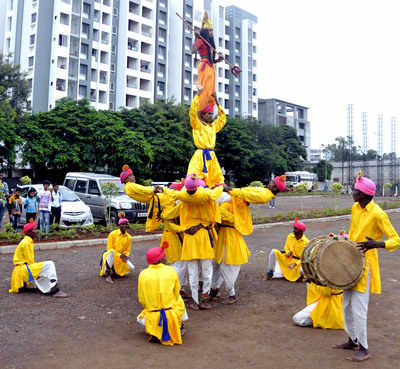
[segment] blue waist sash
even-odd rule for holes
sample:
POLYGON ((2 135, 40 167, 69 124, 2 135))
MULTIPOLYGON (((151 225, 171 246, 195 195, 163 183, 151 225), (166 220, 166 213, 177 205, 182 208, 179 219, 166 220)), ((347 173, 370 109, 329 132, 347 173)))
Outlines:
POLYGON ((212 238, 211 227, 209 226, 205 227, 204 227, 208 232, 209 237, 211 246, 212 248, 214 247, 213 236, 212 238))
POLYGON ((25 263, 25 265, 27 269, 29 276, 28 282, 33 282, 34 280, 33 276, 27 263, 25 263))
POLYGON ((158 325, 158 326, 162 326, 163 330, 162 331, 162 336, 161 340, 163 341, 167 341, 171 340, 171 339, 168 328, 168 320, 165 312, 166 310, 170 310, 172 308, 166 308, 168 309, 153 310, 150 312, 160 312, 160 319, 158 325))
POLYGON ((210 152, 214 151, 214 149, 200 149, 202 150, 203 162, 203 173, 208 173, 206 165, 206 160, 212 160, 212 158, 210 152))

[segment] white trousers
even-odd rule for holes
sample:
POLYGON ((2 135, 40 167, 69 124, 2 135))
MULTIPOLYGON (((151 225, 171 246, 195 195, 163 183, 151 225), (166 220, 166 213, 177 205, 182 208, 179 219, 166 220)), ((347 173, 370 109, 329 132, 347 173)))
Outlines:
MULTIPOLYGON (((141 318, 137 318, 137 323, 138 323, 143 326, 145 326, 145 317, 141 318)), ((185 308, 184 314, 182 316, 182 322, 185 321, 187 321, 189 319, 188 316, 186 309, 185 308)))
POLYGON ((343 323, 345 331, 352 340, 360 344, 366 349, 368 349, 367 334, 367 317, 370 292, 370 277, 368 274, 367 283, 367 289, 365 293, 360 292, 353 290, 344 290, 343 293, 342 303, 343 313, 343 323))
POLYGON ((187 265, 186 261, 177 261, 170 266, 174 267, 178 275, 179 280, 181 287, 186 285, 188 284, 187 273, 187 265))
POLYGON ((38 277, 34 282, 35 286, 43 293, 49 293, 53 287, 55 287, 57 283, 57 277, 55 265, 53 261, 45 261, 42 269, 38 277))
POLYGON ((225 287, 230 297, 236 295, 235 288, 235 284, 240 272, 240 265, 233 265, 225 264, 223 261, 219 266, 219 268, 216 268, 217 272, 217 276, 215 279, 213 276, 213 288, 216 289, 221 287, 223 283, 225 283, 225 287))
POLYGON ((277 262, 275 254, 276 250, 272 249, 270 253, 268 259, 268 264, 267 262, 268 268, 268 270, 272 270, 273 272, 273 278, 282 278, 283 276, 279 263, 277 262))
POLYGON ((295 325, 304 327, 313 325, 313 322, 310 316, 317 305, 319 301, 317 301, 312 304, 308 305, 303 309, 295 314, 292 319, 295 325))
MULTIPOLYGON (((112 251, 110 251, 106 258, 107 265, 111 268, 113 267, 114 261, 114 252, 112 251)), ((131 271, 133 271, 135 267, 134 266, 129 259, 128 259, 127 263, 131 271)))
POLYGON ((203 283, 202 292, 203 294, 207 294, 210 292, 212 280, 213 268, 212 263, 212 259, 196 259, 192 260, 186 261, 188 270, 189 278, 189 282, 192 294, 192 298, 196 304, 199 304, 198 290, 199 286, 199 270, 201 267, 202 279, 203 283))

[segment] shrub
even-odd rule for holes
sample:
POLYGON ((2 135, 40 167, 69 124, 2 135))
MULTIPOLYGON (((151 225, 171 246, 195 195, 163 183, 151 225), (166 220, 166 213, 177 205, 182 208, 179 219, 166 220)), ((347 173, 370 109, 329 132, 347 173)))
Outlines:
POLYGON ((303 183, 301 183, 295 187, 294 190, 295 193, 307 193, 308 191, 308 189, 307 184, 303 183))
POLYGON ((263 183, 260 181, 253 181, 247 186, 252 187, 260 187, 264 188, 265 187, 263 183))

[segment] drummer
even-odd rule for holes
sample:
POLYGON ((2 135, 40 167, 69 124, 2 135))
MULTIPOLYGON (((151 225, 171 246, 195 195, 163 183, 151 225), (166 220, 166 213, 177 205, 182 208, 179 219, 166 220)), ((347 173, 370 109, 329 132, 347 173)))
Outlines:
POLYGON ((270 280, 273 278, 281 278, 282 276, 289 281, 294 282, 301 278, 301 256, 304 248, 309 241, 304 233, 306 230, 306 226, 303 222, 299 222, 296 217, 293 226, 293 232, 288 235, 285 243, 284 250, 272 249, 269 255, 268 262, 268 270, 265 279, 270 280))
POLYGON ((360 249, 365 252, 365 268, 363 276, 357 284, 350 290, 343 291, 343 317, 344 328, 349 337, 347 342, 335 346, 336 349, 356 350, 353 355, 349 360, 356 361, 363 361, 369 358, 367 335, 367 316, 370 293, 379 294, 381 290, 380 274, 377 248, 385 248, 390 251, 396 250, 400 245, 400 240, 399 236, 392 225, 387 215, 373 200, 376 190, 376 186, 374 182, 364 176, 360 173, 357 177, 353 193, 354 204, 352 208, 349 233, 348 236, 352 241, 357 242, 360 249), (386 236, 387 240, 382 242, 383 236, 386 236))
POLYGON ((320 286, 312 282, 307 283, 307 306, 303 309, 295 314, 292 319, 295 325, 305 327, 312 326, 313 328, 334 329, 343 329, 342 297, 342 291, 333 289, 329 287, 321 286, 320 286))

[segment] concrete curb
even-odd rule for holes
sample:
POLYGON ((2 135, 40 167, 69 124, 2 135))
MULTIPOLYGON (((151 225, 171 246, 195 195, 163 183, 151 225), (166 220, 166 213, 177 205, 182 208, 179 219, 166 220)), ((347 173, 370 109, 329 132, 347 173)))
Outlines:
MULTIPOLYGON (((35 250, 45 250, 64 249, 74 247, 83 247, 97 245, 106 245, 107 241, 106 237, 101 239, 79 240, 69 241, 38 243, 35 244, 35 250)), ((342 216, 336 216, 320 218, 315 218, 303 219, 308 223, 313 223, 334 221, 339 220, 350 219, 350 215, 344 215, 342 216)), ((289 225, 293 224, 293 221, 286 221, 284 222, 257 224, 254 225, 254 229, 268 229, 276 226, 289 225)), ((148 241, 161 239, 162 235, 161 233, 157 234, 133 236, 133 242, 138 241, 148 241)), ((18 245, 11 245, 7 246, 0 246, 0 254, 9 254, 13 253, 18 245)), ((391 209, 386 211, 386 213, 400 213, 400 209, 391 209)))

